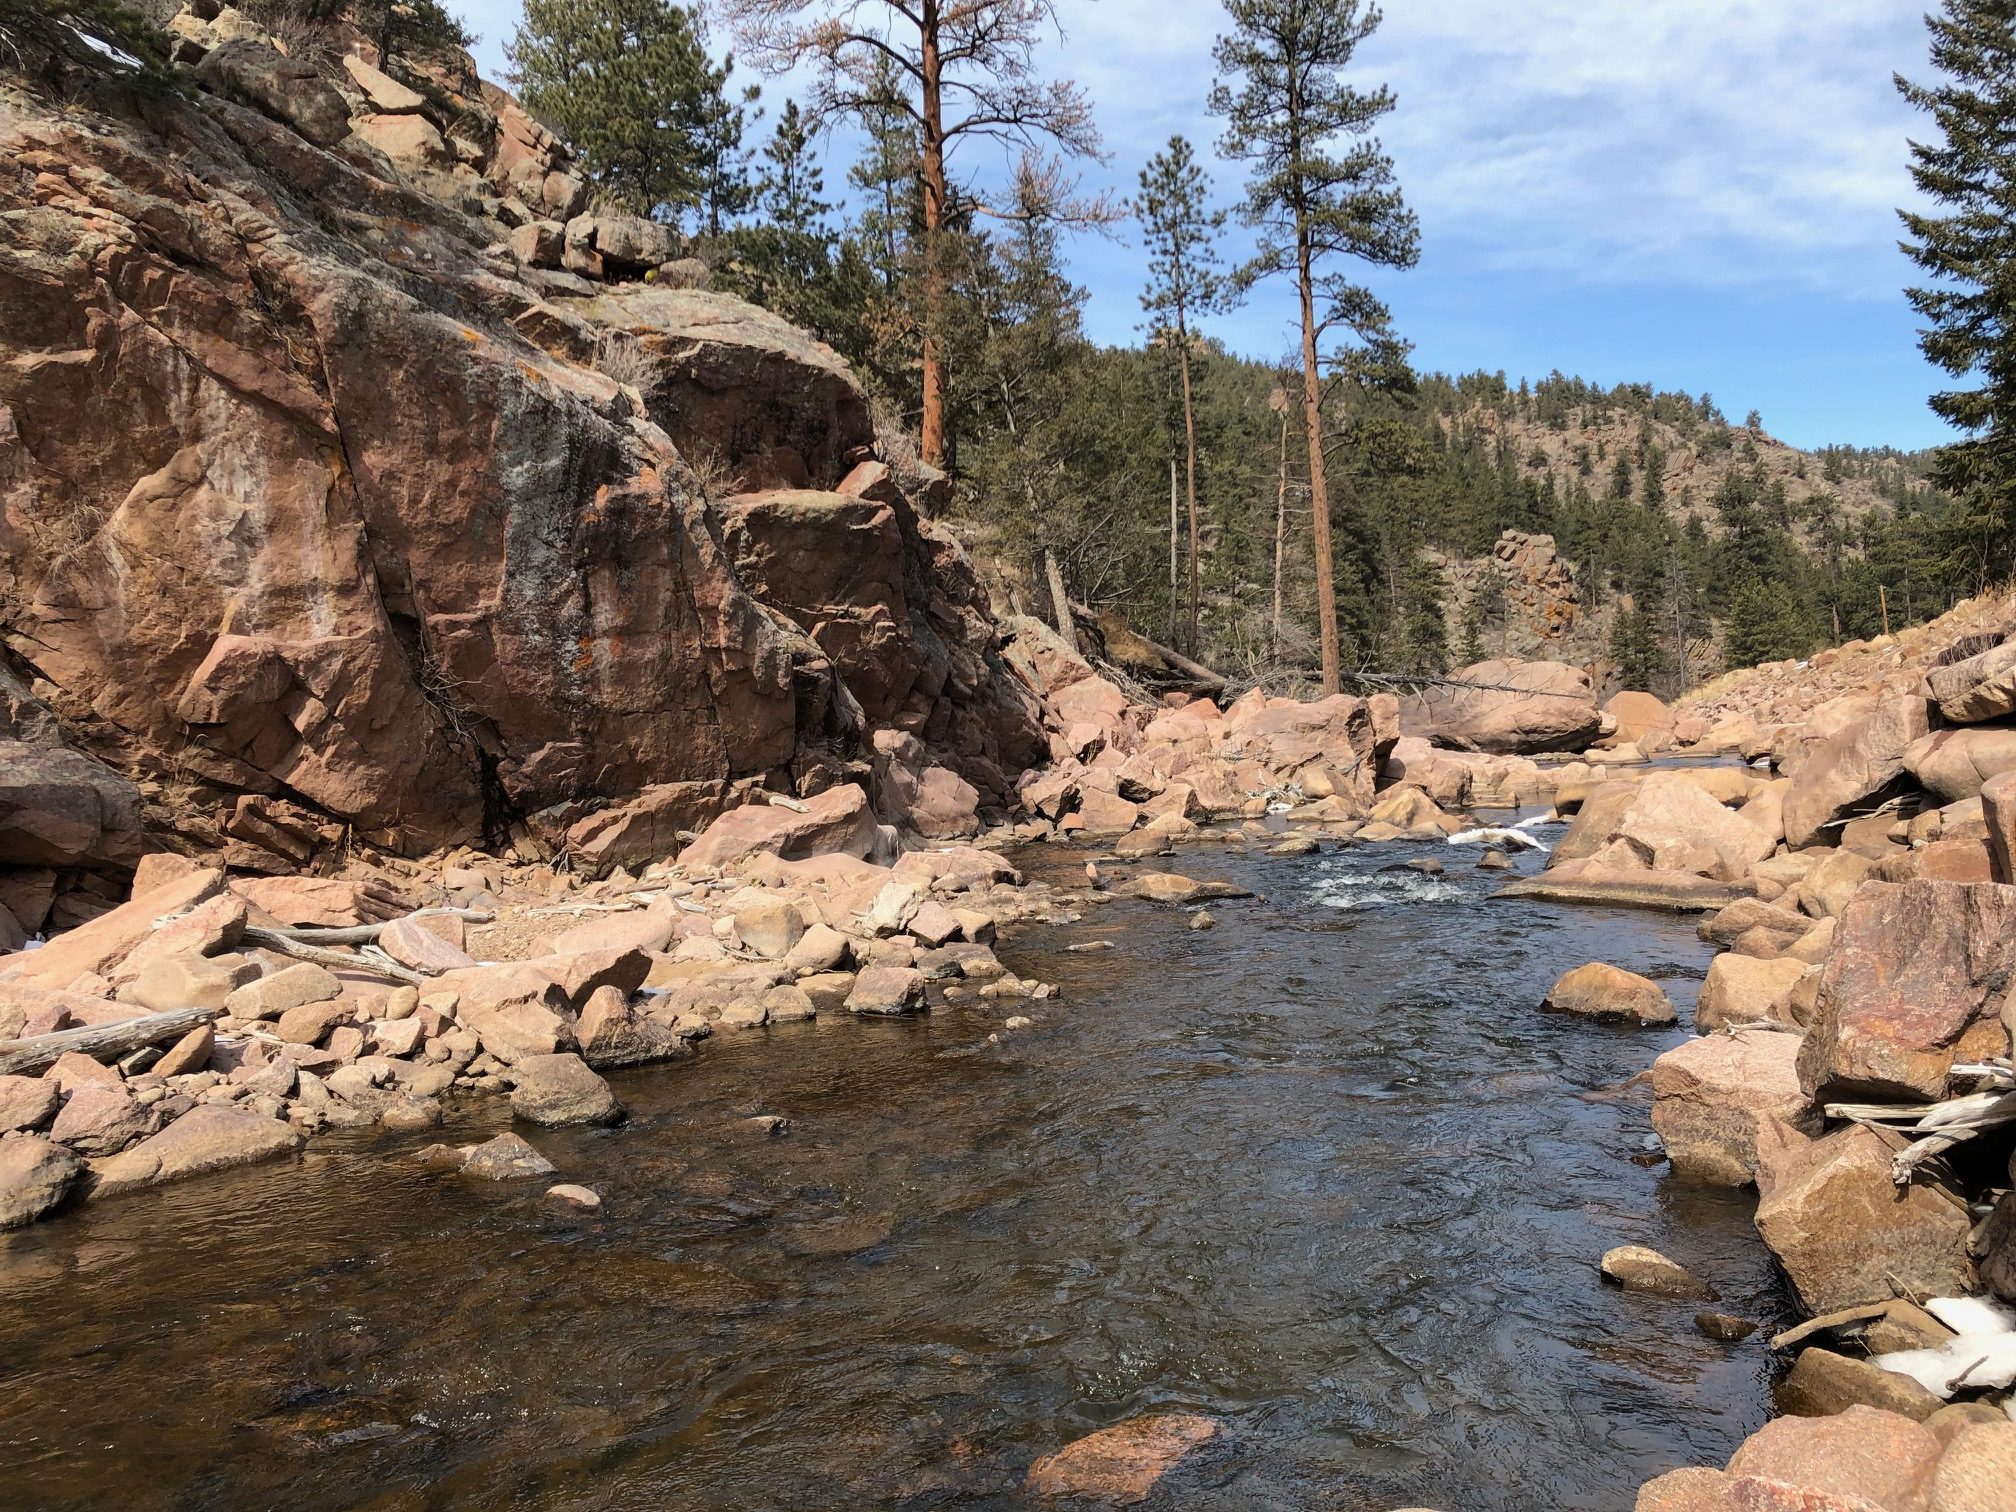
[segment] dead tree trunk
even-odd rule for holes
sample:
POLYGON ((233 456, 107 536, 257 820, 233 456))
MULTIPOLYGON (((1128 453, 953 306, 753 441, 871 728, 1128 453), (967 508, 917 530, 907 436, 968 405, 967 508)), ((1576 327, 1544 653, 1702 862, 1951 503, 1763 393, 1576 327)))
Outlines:
POLYGON ((1058 633, 1072 653, 1079 654, 1080 650, 1076 629, 1060 565, 1053 550, 1046 548, 1044 554, 1044 565, 1058 633))
POLYGON ((45 1069, 66 1053, 79 1053, 100 1059, 116 1057, 165 1040, 177 1038, 218 1017, 222 1010, 209 1008, 185 1008, 109 1023, 50 1033, 13 1041, 0 1041, 0 1075, 25 1075, 45 1069))

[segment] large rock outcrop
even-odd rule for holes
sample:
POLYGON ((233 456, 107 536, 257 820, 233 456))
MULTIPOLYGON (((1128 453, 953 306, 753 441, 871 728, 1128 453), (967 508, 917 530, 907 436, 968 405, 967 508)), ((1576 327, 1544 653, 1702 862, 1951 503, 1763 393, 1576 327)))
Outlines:
MULTIPOLYGON (((125 100, 92 117, 0 91, 0 145, 21 170, 0 188, 0 628, 77 746, 128 775, 178 784, 176 809, 150 815, 204 848, 222 848, 243 794, 281 805, 313 851, 319 824, 401 851, 502 834, 542 811, 561 834, 604 805, 665 783, 797 782, 871 759, 871 727, 895 722, 997 803, 1040 742, 1036 709, 1003 667, 963 554, 886 477, 874 501, 842 495, 793 521, 793 559, 823 562, 816 581, 771 581, 753 544, 755 504, 722 509, 692 464, 739 487, 839 489, 873 454, 863 392, 839 357, 764 311, 707 291, 600 285, 505 255, 511 226, 580 210, 563 153, 501 93, 474 88, 433 126, 479 137, 427 171, 357 141, 371 100, 340 142, 329 110, 355 93, 251 40, 195 41, 209 98, 125 100)), ((130 864, 132 828, 114 795, 60 840, 130 864)), ((656 252, 607 218, 592 229, 593 271, 656 252)))
POLYGON ((1548 661, 1489 660, 1461 669, 1453 683, 1433 685, 1401 702, 1402 732, 1461 749, 1507 754, 1583 749, 1603 732, 1603 719, 1590 677, 1579 668, 1548 661))

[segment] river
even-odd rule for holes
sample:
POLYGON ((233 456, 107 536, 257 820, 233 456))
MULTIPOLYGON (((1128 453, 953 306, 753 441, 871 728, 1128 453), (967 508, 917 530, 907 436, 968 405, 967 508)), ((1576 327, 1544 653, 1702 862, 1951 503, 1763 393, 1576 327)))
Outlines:
MULTIPOLYGON (((254 1168, 87 1208, 0 1239, 0 1507, 752 1509, 1015 1507, 1031 1459, 1123 1415, 1172 1404, 1220 1417, 1228 1431, 1157 1489, 1156 1504, 1192 1508, 1628 1509, 1640 1481, 1681 1463, 1720 1463, 1769 1415, 1768 1359, 1758 1340, 1730 1347, 1695 1332, 1692 1308, 1602 1286, 1594 1262, 1612 1244, 1651 1243, 1714 1282, 1726 1308, 1770 1325, 1789 1310, 1750 1223, 1752 1195, 1678 1186, 1648 1160, 1648 1094, 1622 1084, 1687 1032, 1598 1027, 1537 1008, 1558 973, 1594 958, 1663 978, 1686 1021, 1710 952, 1680 918, 1487 899, 1504 875, 1473 871, 1473 848, 1390 844, 1293 859, 1187 850, 1176 869, 1248 884, 1264 898, 1211 904, 1218 928, 1192 932, 1185 912, 1124 901, 1002 943, 1010 968, 1062 984, 1057 1003, 952 1006, 913 1022, 832 1020, 715 1037, 692 1061, 613 1077, 632 1117, 617 1130, 532 1133, 562 1174, 603 1194, 596 1216, 541 1200, 545 1183, 472 1184, 424 1170, 393 1142, 353 1135, 316 1140, 301 1163, 254 1168), (1377 869, 1426 854, 1448 862, 1441 879, 1377 869), (744 1119, 785 1115, 789 1133, 764 1138, 744 1119), (987 1038, 1015 1010, 1039 1027, 987 1038)), ((508 1126, 502 1109, 483 1105, 448 1131, 464 1142, 508 1126)), ((1069 883, 1083 853, 1036 850, 1024 862, 1069 883)))

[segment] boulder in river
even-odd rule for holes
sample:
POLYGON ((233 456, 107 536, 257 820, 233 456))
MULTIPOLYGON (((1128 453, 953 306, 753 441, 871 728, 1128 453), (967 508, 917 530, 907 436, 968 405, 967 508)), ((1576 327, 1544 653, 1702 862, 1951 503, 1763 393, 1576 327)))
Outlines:
POLYGON ((1591 962, 1567 972, 1553 984, 1542 1004, 1547 1009, 1601 1021, 1634 1023, 1644 1025, 1665 1025, 1677 1022, 1677 1014, 1664 989, 1650 979, 1606 963, 1591 962))
POLYGON ((519 1135, 504 1133, 480 1144, 456 1150, 443 1146, 433 1148, 444 1153, 447 1161, 463 1174, 477 1179, 500 1180, 553 1174, 557 1168, 519 1135))
POLYGON ((1663 1142, 1676 1177, 1712 1184, 1742 1186, 1756 1179, 1758 1129, 1767 1120, 1776 1119, 1799 1128, 1818 1128, 1797 1077, 1798 1036, 1767 1029, 1700 1036, 1662 1054, 1652 1066, 1653 1126, 1663 1142))
POLYGON ((0 1141, 0 1230, 21 1226, 35 1221, 63 1201, 85 1169, 84 1162, 74 1151, 37 1136, 19 1136, 0 1141))
POLYGON ((523 1056, 512 1069, 517 1082, 510 1098, 514 1115, 548 1126, 616 1123, 624 1111, 608 1084, 576 1053, 523 1056))
POLYGON ((1637 1245, 1625 1245, 1612 1248, 1601 1257, 1600 1268, 1603 1277, 1629 1291, 1671 1298, 1715 1300, 1716 1294, 1713 1288, 1675 1261, 1651 1248, 1637 1245))
POLYGON ((1758 1231, 1785 1271, 1806 1311, 1817 1314, 1889 1299, 1899 1293, 1942 1297, 1971 1291, 1976 1277, 1966 1248, 1973 1221, 1964 1204, 1942 1190, 1920 1181, 1900 1188, 1892 1181, 1892 1150, 1882 1137, 1866 1127, 1852 1126, 1815 1140, 1774 1122, 1760 1129, 1758 1147, 1759 1202, 1755 1217, 1758 1231))

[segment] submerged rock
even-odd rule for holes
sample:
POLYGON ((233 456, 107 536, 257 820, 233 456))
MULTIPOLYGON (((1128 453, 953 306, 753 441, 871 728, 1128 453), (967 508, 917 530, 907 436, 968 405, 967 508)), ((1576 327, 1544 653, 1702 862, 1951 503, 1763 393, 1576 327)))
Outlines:
POLYGON ((1111 1506, 1133 1505, 1145 1500, 1158 1482, 1181 1462, 1217 1437, 1222 1428, 1216 1420, 1194 1413, 1168 1412, 1131 1418, 1095 1432, 1035 1461, 1027 1476, 1027 1488, 1037 1496, 1075 1498, 1111 1506))
POLYGON ((96 1199, 156 1183, 172 1181, 268 1159, 297 1149, 304 1142, 300 1133, 278 1120, 228 1105, 208 1104, 192 1109, 158 1133, 96 1167, 91 1196, 96 1199))
POLYGON ((464 1175, 483 1180, 504 1180, 553 1174, 557 1168, 519 1135, 505 1133, 477 1145, 454 1150, 444 1146, 422 1153, 429 1158, 450 1163, 464 1175))
POLYGON ((1648 1247, 1635 1245, 1614 1247, 1605 1253, 1600 1263, 1602 1276, 1626 1290, 1662 1297, 1714 1300, 1716 1296, 1714 1290, 1677 1262, 1648 1247))

